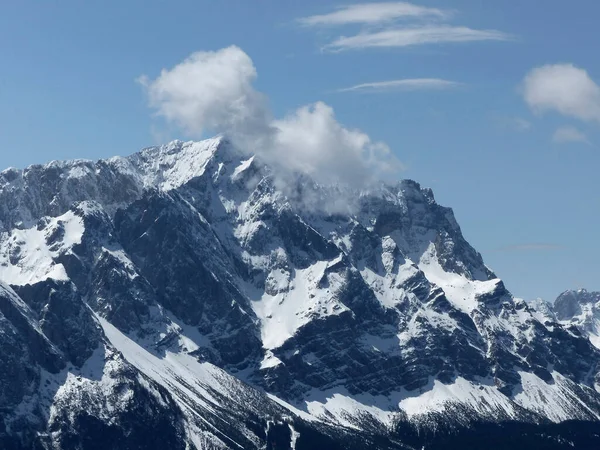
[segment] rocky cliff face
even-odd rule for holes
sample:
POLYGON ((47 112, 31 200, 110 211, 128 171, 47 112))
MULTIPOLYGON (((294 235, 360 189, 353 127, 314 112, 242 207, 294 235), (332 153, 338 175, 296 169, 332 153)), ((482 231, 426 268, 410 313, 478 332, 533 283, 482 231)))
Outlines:
POLYGON ((578 332, 588 338, 595 347, 600 348, 600 292, 589 292, 584 289, 577 290, 568 290, 559 295, 552 305, 540 299, 533 304, 533 308, 541 314, 542 320, 558 322, 567 328, 573 328, 578 332))
POLYGON ((495 435, 499 449, 506 441, 506 427, 524 443, 560 448, 566 441, 580 446, 593 444, 600 409, 600 353, 576 327, 568 327, 562 315, 576 315, 568 304, 550 314, 514 298, 463 237, 451 210, 436 204, 432 192, 409 180, 360 191, 318 185, 305 177, 288 176, 285 183, 257 158, 241 154, 225 141, 214 139, 149 148, 128 158, 58 163, 0 172, 0 443, 9 448, 422 448, 446 448, 495 435))

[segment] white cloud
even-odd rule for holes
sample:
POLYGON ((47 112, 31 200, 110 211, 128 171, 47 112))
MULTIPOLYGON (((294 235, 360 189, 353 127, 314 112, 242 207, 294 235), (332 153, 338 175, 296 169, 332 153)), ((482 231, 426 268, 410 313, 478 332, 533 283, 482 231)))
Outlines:
POLYGON ((378 3, 366 3, 351 5, 340 7, 335 11, 327 14, 310 16, 297 20, 302 24, 308 26, 325 26, 355 24, 377 24, 389 22, 404 18, 446 18, 450 16, 451 12, 433 8, 424 7, 405 2, 380 2, 378 3))
POLYGON ((354 91, 363 92, 386 92, 400 90, 406 91, 425 90, 438 90, 455 88, 461 86, 461 83, 435 78, 420 78, 416 79, 402 79, 359 84, 351 87, 338 90, 338 92, 350 92, 354 91))
POLYGON ((562 126, 557 129, 554 133, 552 138, 553 142, 561 144, 562 143, 584 143, 589 144, 589 140, 585 134, 576 128, 571 126, 562 126))
POLYGON ((301 108, 283 119, 274 121, 273 125, 277 130, 275 151, 280 152, 287 164, 319 180, 329 180, 333 178, 346 183, 352 183, 357 180, 364 182, 369 175, 367 167, 379 173, 396 170, 400 168, 391 156, 390 148, 383 143, 373 142, 368 135, 358 130, 351 130, 343 127, 335 118, 333 109, 324 103, 319 102, 301 108))
POLYGON ((600 88, 590 77, 586 71, 571 64, 559 64, 555 65, 547 65, 531 70, 525 78, 523 86, 523 93, 525 101, 534 112, 541 113, 548 111, 554 111, 564 115, 587 121, 600 121, 600 88))
POLYGON ((385 144, 374 142, 363 132, 346 128, 337 121, 332 108, 321 102, 302 107, 282 119, 275 120, 268 109, 265 96, 254 89, 253 85, 257 72, 250 57, 237 47, 233 46, 213 52, 196 52, 172 69, 163 69, 158 77, 152 80, 144 76, 139 79, 147 92, 150 106, 170 123, 179 126, 190 136, 198 136, 208 131, 225 135, 243 151, 255 154, 285 169, 310 174, 316 181, 325 183, 340 182, 356 185, 364 183, 387 172, 397 171, 401 166, 385 144))
POLYGON ((145 75, 139 78, 140 83, 146 88, 150 106, 155 109, 158 115, 162 116, 169 122, 178 126, 191 136, 199 136, 206 132, 219 132, 226 131, 231 134, 247 135, 253 133, 264 133, 263 128, 268 121, 268 113, 265 98, 251 86, 257 75, 256 70, 250 57, 235 45, 213 52, 196 52, 171 69, 163 69, 156 80, 149 80, 145 75))
POLYGON ((477 30, 466 27, 444 26, 429 26, 391 29, 374 32, 364 32, 350 37, 342 36, 324 47, 325 50, 336 51, 383 47, 402 47, 427 44, 458 42, 485 41, 491 40, 504 41, 511 39, 511 35, 495 30, 477 30))

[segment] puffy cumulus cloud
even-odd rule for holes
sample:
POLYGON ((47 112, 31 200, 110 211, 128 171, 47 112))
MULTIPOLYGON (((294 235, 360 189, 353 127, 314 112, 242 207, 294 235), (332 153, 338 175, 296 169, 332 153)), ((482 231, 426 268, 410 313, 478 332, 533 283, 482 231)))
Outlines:
POLYGON ((250 57, 238 47, 232 46, 213 52, 196 52, 171 69, 163 69, 157 79, 151 80, 145 75, 137 79, 146 89, 150 106, 156 110, 157 114, 181 128, 190 136, 199 136, 206 132, 225 132, 229 134, 246 136, 265 133, 264 128, 269 120, 265 97, 253 88, 253 84, 258 74, 250 57))
POLYGON ((243 151, 257 154, 268 162, 281 168, 309 175, 321 183, 340 182, 356 186, 390 173, 396 173, 401 166, 385 144, 374 142, 363 132, 346 128, 336 120, 333 108, 321 102, 301 107, 294 112, 281 119, 272 119, 265 96, 254 89, 253 84, 258 74, 250 57, 238 47, 233 46, 213 52, 196 52, 172 69, 163 69, 158 77, 153 80, 145 76, 138 79, 146 90, 151 108, 168 121, 180 127, 189 135, 198 136, 207 131, 224 135, 243 151))
POLYGON ((351 130, 344 127, 336 120, 333 109, 321 101, 312 105, 304 106, 283 119, 274 121, 273 125, 276 130, 276 144, 273 148, 275 152, 279 153, 286 165, 307 174, 320 181, 337 181, 347 183, 365 182, 374 171, 379 175, 395 172, 401 168, 400 163, 396 161, 387 145, 380 142, 373 142, 368 135, 358 130, 351 130))
POLYGON ((525 101, 534 112, 539 113, 554 111, 564 115, 587 121, 600 121, 600 88, 592 79, 585 70, 570 64, 558 64, 541 66, 530 71, 526 76, 523 83, 523 93, 525 101))
POLYGON ((565 143, 582 143, 589 144, 589 140, 585 134, 576 128, 572 126, 562 126, 557 129, 554 133, 552 139, 554 143, 562 144, 565 143))

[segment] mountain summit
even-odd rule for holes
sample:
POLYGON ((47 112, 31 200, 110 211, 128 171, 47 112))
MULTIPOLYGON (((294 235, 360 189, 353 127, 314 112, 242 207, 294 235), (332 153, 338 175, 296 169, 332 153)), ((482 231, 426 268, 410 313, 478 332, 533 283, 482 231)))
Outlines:
POLYGON ((589 292, 585 289, 580 289, 576 290, 568 290, 559 295, 552 305, 540 299, 531 305, 536 311, 542 314, 541 321, 556 321, 568 328, 575 327, 578 331, 588 338, 595 347, 600 348, 600 292, 589 292))
POLYGON ((540 448, 599 447, 597 430, 600 413, 600 352, 577 327, 563 323, 576 315, 568 297, 555 303, 553 318, 513 296, 465 240, 451 210, 437 204, 431 191, 410 180, 360 190, 318 184, 306 176, 284 174, 219 138, 198 142, 174 142, 129 156, 99 161, 56 162, 0 172, 0 447, 10 449, 185 448, 210 449, 373 449, 485 447, 507 448, 517 442, 540 448))

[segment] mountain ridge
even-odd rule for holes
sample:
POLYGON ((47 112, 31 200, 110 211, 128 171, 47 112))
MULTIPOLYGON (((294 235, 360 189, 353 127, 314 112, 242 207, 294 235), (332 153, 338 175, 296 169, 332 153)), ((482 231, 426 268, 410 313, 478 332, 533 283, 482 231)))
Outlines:
POLYGON ((0 373, 9 388, 3 394, 9 408, 2 412, 4 442, 33 442, 41 448, 94 448, 82 433, 81 422, 93 427, 88 435, 99 439, 108 428, 117 436, 133 433, 139 441, 151 430, 134 426, 136 414, 164 432, 165 446, 205 448, 260 448, 280 439, 284 448, 307 448, 313 442, 333 442, 348 448, 404 448, 435 444, 434 437, 415 437, 415 430, 459 429, 515 423, 536 425, 558 443, 559 436, 543 428, 575 420, 591 426, 600 418, 600 354, 584 336, 560 324, 547 324, 524 302, 514 298, 463 237, 451 209, 437 205, 431 191, 410 180, 360 191, 320 185, 305 176, 289 177, 284 188, 274 169, 218 138, 199 142, 176 141, 123 158, 56 163, 0 172, 0 280, 5 283, 0 309, 6 348, 29 348, 21 362, 9 350, 0 351, 0 359, 27 374, 29 388, 10 373, 0 373), (344 203, 325 208, 328 199, 353 198, 350 209, 344 203))

